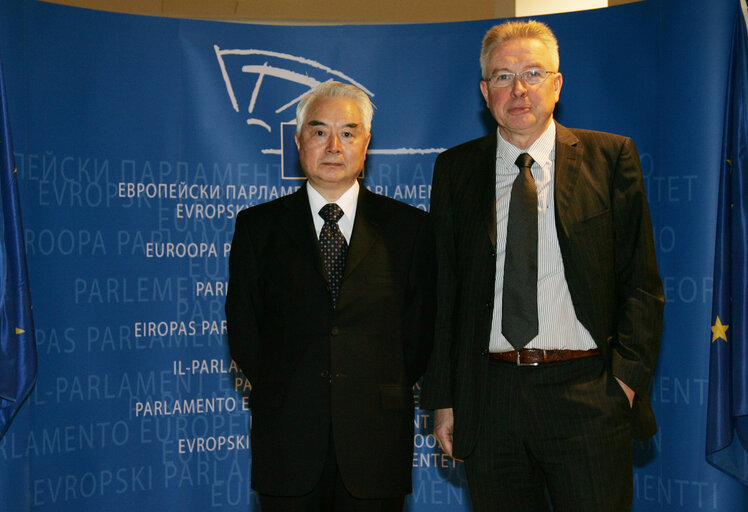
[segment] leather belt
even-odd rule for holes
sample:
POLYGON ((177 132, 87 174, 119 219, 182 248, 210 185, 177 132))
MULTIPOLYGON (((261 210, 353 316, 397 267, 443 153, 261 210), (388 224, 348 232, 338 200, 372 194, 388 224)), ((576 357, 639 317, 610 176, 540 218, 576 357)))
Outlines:
POLYGON ((496 353, 489 353, 490 358, 496 360, 515 364, 519 366, 537 366, 541 364, 553 362, 559 362, 598 355, 600 354, 600 350, 596 348, 589 350, 555 350, 533 349, 525 349, 496 353))

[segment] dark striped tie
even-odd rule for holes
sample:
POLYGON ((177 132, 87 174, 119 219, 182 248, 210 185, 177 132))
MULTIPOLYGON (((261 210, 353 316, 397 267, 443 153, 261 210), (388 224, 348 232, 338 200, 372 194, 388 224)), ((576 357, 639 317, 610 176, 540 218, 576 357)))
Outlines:
POLYGON ((523 152, 515 162, 520 171, 512 186, 507 227, 502 306, 502 333, 517 351, 527 345, 538 333, 537 283, 538 279, 538 205, 537 190, 531 172, 533 160, 529 154, 523 152))

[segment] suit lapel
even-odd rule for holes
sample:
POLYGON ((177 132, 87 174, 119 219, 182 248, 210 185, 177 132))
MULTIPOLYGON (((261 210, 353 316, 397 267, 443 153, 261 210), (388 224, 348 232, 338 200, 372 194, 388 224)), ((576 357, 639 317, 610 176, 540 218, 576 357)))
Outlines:
POLYGON ((286 211, 280 221, 281 228, 285 230, 303 258, 313 261, 315 267, 322 278, 326 280, 319 243, 313 221, 305 184, 297 192, 288 196, 284 204, 286 211))
POLYGON ((496 250, 497 236, 496 190, 496 158, 497 138, 496 131, 480 140, 479 152, 477 152, 474 173, 474 179, 477 181, 475 189, 478 193, 477 199, 480 210, 480 215, 484 220, 486 230, 492 246, 496 250))
POLYGON ((374 202, 373 194, 370 192, 360 182, 360 188, 357 203, 356 215, 344 271, 342 287, 345 283, 346 277, 352 273, 359 265, 371 249, 378 238, 377 223, 377 212, 374 202))
POLYGON ((570 209, 573 204, 574 192, 579 176, 579 169, 582 159, 582 149, 576 136, 569 130, 558 123, 556 123, 555 186, 555 199, 557 226, 563 230, 564 234, 568 236, 570 209))

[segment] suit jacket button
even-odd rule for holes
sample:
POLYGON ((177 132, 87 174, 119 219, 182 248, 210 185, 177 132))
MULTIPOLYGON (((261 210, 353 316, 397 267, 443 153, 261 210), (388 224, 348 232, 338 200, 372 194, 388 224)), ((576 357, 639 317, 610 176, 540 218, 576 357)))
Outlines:
POLYGON ((493 302, 492 300, 490 300, 485 303, 486 308, 492 308, 494 303, 493 302))
POLYGON ((336 336, 339 334, 339 330, 337 326, 333 326, 330 332, 332 336, 336 336))
POLYGON ((487 356, 489 354, 489 350, 487 348, 483 348, 481 351, 481 355, 483 356, 487 356))

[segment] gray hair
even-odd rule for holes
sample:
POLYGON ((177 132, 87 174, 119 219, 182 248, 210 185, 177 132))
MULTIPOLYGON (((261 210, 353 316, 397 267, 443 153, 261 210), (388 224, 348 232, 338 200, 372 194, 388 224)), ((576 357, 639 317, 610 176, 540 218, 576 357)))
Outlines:
POLYGON ((325 97, 341 97, 353 99, 358 107, 366 133, 370 133, 374 107, 366 93, 356 86, 335 81, 328 81, 320 84, 305 94, 298 103, 296 111, 296 132, 299 133, 306 119, 306 115, 310 105, 318 98, 325 97))
POLYGON ((544 23, 533 20, 527 21, 511 21, 496 25, 487 31, 483 39, 480 57, 480 62, 482 78, 487 80, 487 66, 491 51, 498 46, 510 40, 523 39, 536 39, 543 43, 551 54, 552 63, 553 69, 548 71, 558 71, 560 59, 559 60, 558 42, 555 36, 549 27, 544 23))

